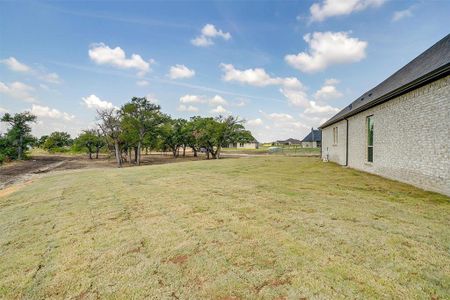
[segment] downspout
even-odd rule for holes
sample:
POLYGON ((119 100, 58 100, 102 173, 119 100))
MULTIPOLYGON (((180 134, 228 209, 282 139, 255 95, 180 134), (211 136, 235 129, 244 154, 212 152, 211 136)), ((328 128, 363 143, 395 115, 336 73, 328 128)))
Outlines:
POLYGON ((349 144, 348 139, 349 136, 348 131, 348 127, 349 125, 348 120, 349 119, 345 118, 346 122, 346 159, 345 166, 348 166, 348 142, 349 144))

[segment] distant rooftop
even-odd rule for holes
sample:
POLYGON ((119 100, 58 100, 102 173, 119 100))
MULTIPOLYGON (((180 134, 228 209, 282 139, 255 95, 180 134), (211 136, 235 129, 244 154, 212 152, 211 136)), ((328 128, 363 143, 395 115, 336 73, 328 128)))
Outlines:
POLYGON ((302 141, 303 142, 321 142, 322 134, 321 135, 321 130, 317 129, 316 130, 312 130, 302 141))

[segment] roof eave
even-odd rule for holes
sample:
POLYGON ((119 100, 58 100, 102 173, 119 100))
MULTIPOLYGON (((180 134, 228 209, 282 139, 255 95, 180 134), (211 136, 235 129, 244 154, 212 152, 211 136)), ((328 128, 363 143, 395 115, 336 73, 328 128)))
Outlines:
POLYGON ((317 128, 322 129, 334 124, 347 118, 354 115, 392 99, 429 83, 437 80, 450 74, 450 63, 449 63, 409 83, 404 85, 397 89, 388 93, 349 112, 336 119, 331 122, 329 120, 317 128))

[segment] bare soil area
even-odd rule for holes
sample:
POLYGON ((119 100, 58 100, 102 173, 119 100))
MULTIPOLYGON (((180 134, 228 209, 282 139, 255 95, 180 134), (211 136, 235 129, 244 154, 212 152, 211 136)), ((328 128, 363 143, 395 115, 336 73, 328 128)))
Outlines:
MULTIPOLYGON (((16 183, 25 182, 35 175, 45 173, 52 171, 97 168, 115 168, 116 164, 115 159, 107 156, 102 156, 97 159, 90 159, 86 156, 78 155, 50 155, 40 155, 32 156, 30 159, 22 161, 17 161, 0 166, 0 190, 12 184, 16 183)), ((190 156, 174 158, 170 155, 152 154, 142 155, 141 165, 151 165, 172 163, 176 162, 205 159, 202 157, 194 157, 190 156)), ((126 161, 122 166, 127 167, 134 166, 134 164, 128 164, 126 161)))

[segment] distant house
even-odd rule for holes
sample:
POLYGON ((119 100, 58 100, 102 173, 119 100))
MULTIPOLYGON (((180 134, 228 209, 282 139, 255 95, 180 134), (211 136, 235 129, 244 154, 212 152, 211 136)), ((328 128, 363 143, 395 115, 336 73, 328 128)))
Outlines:
POLYGON ((303 148, 319 148, 321 147, 322 135, 320 130, 319 129, 313 130, 315 129, 311 128, 311 132, 301 141, 301 144, 303 148))
POLYGON ((274 145, 296 145, 300 146, 301 145, 301 141, 296 139, 290 138, 286 140, 277 140, 277 141, 272 144, 274 145))
POLYGON ((448 35, 375 87, 365 93, 322 125, 322 159, 415 185, 422 188, 450 195, 450 35, 448 35))
POLYGON ((246 149, 258 149, 259 147, 259 142, 255 140, 254 141, 243 143, 237 143, 229 144, 229 148, 246 149))

